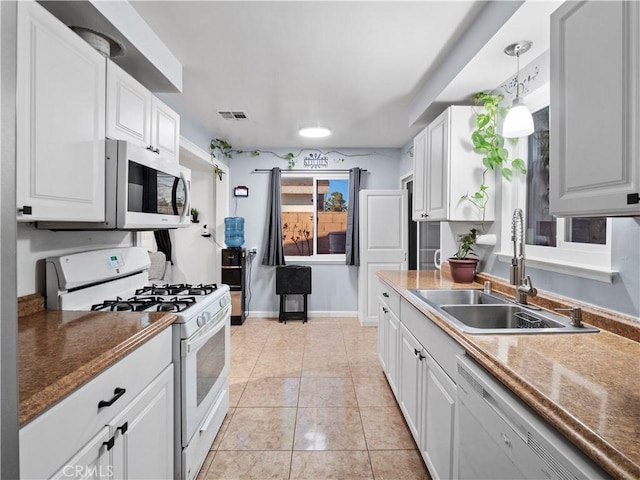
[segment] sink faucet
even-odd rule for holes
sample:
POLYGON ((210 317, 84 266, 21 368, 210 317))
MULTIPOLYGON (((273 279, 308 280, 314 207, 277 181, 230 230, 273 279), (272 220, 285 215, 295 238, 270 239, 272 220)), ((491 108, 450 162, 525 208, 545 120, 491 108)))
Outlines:
POLYGON ((527 297, 536 297, 537 291, 533 286, 530 276, 526 275, 525 268, 525 255, 524 251, 525 247, 523 211, 519 208, 515 208, 512 218, 511 236, 513 247, 513 255, 510 270, 510 283, 517 286, 515 296, 515 301, 520 304, 527 305, 527 297))

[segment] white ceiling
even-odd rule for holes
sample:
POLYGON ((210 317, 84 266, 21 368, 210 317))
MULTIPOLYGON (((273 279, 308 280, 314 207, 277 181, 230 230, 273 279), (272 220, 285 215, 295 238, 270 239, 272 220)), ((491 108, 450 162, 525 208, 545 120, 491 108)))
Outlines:
MULTIPOLYGON (((408 127, 408 107, 414 97, 482 8, 482 2, 472 1, 365 2, 295 1, 276 2, 216 1, 133 1, 132 5, 183 65, 183 94, 168 94, 207 129, 237 148, 320 147, 401 147, 418 132, 422 126, 408 127), (327 125, 334 133, 326 139, 305 141, 296 134, 298 128, 309 125, 327 125), (216 113, 222 110, 243 111, 248 115, 249 121, 225 121, 216 113)), ((460 102, 474 92, 500 83, 508 74, 491 78, 484 64, 463 78, 455 78, 461 84, 445 99, 451 103, 456 96, 460 102)), ((501 49, 508 43, 527 37, 526 29, 540 32, 535 18, 525 15, 508 35, 513 37, 493 55, 508 67, 501 49)))

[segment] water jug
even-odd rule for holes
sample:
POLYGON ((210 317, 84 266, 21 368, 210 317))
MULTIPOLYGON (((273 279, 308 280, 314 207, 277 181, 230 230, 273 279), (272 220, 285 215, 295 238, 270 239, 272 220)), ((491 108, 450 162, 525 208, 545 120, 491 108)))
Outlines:
POLYGON ((227 217, 224 219, 225 227, 225 244, 229 247, 241 247, 244 243, 244 217, 227 217))

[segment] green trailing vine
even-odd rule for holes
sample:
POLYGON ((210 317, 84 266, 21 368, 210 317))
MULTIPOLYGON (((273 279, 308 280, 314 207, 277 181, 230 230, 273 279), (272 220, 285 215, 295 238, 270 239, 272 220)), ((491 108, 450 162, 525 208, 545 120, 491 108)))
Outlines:
MULTIPOLYGON (((471 139, 476 153, 482 154, 482 162, 485 168, 482 175, 482 183, 474 194, 466 194, 462 198, 468 200, 476 206, 481 213, 483 229, 486 215, 486 207, 489 199, 488 186, 485 179, 489 171, 500 171, 503 178, 510 181, 514 170, 526 175, 527 171, 524 161, 518 157, 509 161, 509 153, 505 146, 505 139, 498 131, 498 118, 504 118, 508 109, 499 105, 505 97, 500 94, 493 94, 489 92, 478 92, 472 96, 473 103, 478 106, 484 107, 484 111, 477 113, 475 119, 476 127, 472 133, 471 139)), ((517 139, 512 139, 513 143, 517 143, 517 139)))
MULTIPOLYGON (((218 151, 225 158, 231 158, 235 154, 243 154, 248 153, 253 156, 258 156, 262 154, 269 154, 288 162, 289 169, 295 167, 297 161, 296 159, 301 156, 304 151, 316 151, 323 155, 327 155, 334 153, 346 157, 370 156, 374 153, 346 154, 335 150, 331 150, 326 152, 316 149, 301 149, 296 153, 290 152, 283 155, 272 151, 258 149, 247 151, 233 148, 232 145, 222 139, 216 138, 211 140, 210 147, 210 153, 213 159, 215 156, 215 152, 218 151)), ((218 172, 218 168, 216 164, 216 173, 221 178, 222 171, 218 172)))

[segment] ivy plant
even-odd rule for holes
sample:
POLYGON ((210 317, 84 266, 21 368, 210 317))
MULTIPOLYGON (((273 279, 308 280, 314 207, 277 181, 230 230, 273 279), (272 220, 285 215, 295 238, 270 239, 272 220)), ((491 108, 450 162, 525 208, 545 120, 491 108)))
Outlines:
MULTIPOLYGON (((489 171, 499 171, 504 178, 510 181, 514 171, 526 174, 527 170, 524 161, 519 158, 509 159, 509 153, 505 146, 505 139, 499 132, 497 127, 499 118, 504 118, 508 109, 499 105, 505 97, 500 94, 494 94, 490 92, 478 92, 472 96, 473 103, 477 106, 483 107, 482 111, 476 114, 475 123, 476 127, 472 133, 471 139, 476 153, 482 154, 482 162, 485 168, 482 175, 482 182, 475 193, 463 195, 463 199, 471 201, 481 212, 483 227, 486 214, 486 207, 489 199, 488 186, 485 179, 489 171)), ((512 140, 516 143, 517 139, 512 140)))

